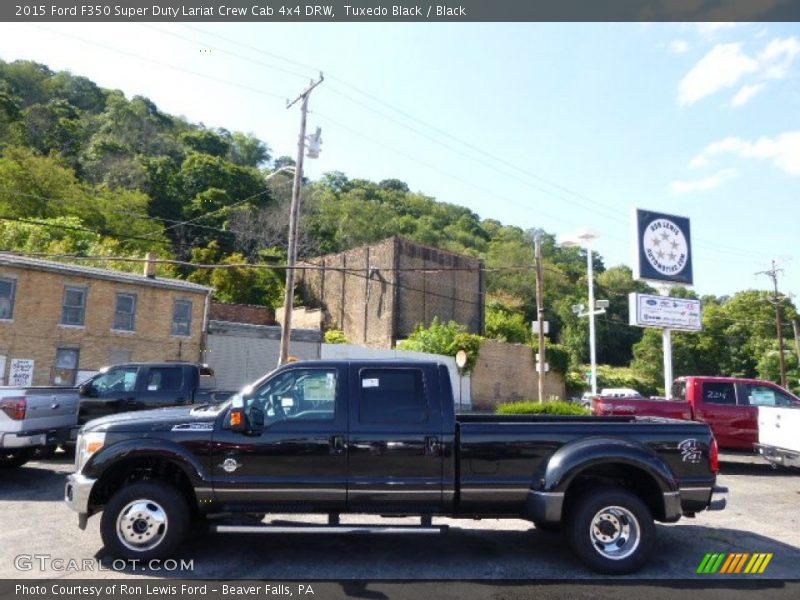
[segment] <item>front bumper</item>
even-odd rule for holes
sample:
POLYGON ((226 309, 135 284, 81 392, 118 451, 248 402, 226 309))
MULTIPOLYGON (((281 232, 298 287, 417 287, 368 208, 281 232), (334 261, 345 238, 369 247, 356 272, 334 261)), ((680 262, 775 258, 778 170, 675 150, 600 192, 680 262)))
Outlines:
POLYGON ((19 434, 13 433, 0 434, 0 448, 27 448, 45 446, 47 443, 47 436, 45 433, 33 434, 27 434, 23 433, 19 434))
POLYGON ((70 508, 78 513, 79 527, 84 530, 90 514, 89 509, 89 502, 92 489, 97 480, 95 479, 86 477, 79 473, 73 473, 68 476, 65 487, 65 494, 64 498, 66 503, 70 508))

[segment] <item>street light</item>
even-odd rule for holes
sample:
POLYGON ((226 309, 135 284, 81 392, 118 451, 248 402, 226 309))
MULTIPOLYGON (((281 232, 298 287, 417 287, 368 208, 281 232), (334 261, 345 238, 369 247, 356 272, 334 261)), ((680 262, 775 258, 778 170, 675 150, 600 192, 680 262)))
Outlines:
POLYGON ((598 233, 592 230, 587 229, 579 232, 562 240, 562 246, 571 247, 584 247, 587 251, 588 293, 588 308, 582 304, 572 305, 572 311, 580 317, 589 316, 589 333, 591 376, 591 390, 593 395, 597 394, 596 338, 595 333, 595 316, 606 312, 609 303, 606 299, 595 302, 594 293, 592 250, 592 242, 599 237, 598 233))

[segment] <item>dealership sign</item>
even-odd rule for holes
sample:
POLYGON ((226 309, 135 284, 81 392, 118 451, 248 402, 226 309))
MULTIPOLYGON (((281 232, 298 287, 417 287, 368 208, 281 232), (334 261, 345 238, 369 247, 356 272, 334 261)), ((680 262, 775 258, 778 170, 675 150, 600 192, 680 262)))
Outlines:
POLYGON ((643 327, 651 327, 680 330, 696 331, 702 329, 702 309, 700 300, 651 295, 635 293, 630 293, 629 298, 630 307, 629 312, 631 325, 643 327))
POLYGON ((636 209, 636 224, 635 275, 639 279, 678 284, 689 285, 693 283, 689 218, 636 209))

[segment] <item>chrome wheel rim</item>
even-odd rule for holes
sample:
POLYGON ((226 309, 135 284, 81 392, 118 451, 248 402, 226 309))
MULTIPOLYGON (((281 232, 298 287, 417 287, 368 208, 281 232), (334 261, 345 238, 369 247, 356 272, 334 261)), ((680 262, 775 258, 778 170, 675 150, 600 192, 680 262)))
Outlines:
POLYGON ((138 499, 127 504, 120 512, 117 519, 117 534, 120 541, 125 547, 138 552, 145 552, 153 549, 163 542, 167 532, 168 522, 165 510, 157 503, 148 499, 138 499))
POLYGON ((641 530, 638 521, 631 511, 623 507, 617 506, 611 506, 603 508, 596 513, 591 522, 589 529, 589 533, 592 545, 599 554, 606 558, 613 560, 622 560, 632 555, 639 546, 641 534, 641 530))

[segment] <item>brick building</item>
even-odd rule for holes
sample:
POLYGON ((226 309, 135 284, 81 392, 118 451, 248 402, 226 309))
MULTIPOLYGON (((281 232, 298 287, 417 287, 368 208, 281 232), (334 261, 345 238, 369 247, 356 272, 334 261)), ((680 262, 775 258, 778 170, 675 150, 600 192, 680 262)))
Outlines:
POLYGON ((145 269, 149 276, 35 259, 0 253, 0 382, 7 385, 26 380, 25 372, 32 370, 32 385, 72 385, 81 371, 94 371, 108 364, 132 361, 201 360, 211 288, 179 280, 155 277, 152 263, 148 263, 145 269))
POLYGON ((352 343, 379 348, 391 348, 397 340, 407 338, 419 323, 430 324, 434 317, 446 322, 452 320, 465 325, 470 332, 482 335, 484 327, 484 305, 485 283, 482 260, 426 246, 396 236, 371 245, 355 248, 338 254, 319 257, 300 264, 309 266, 298 274, 298 287, 310 306, 322 308, 321 322, 324 328, 342 329, 352 343))

